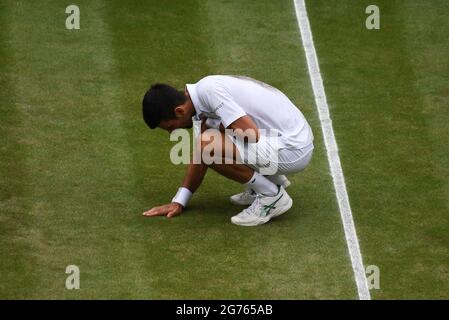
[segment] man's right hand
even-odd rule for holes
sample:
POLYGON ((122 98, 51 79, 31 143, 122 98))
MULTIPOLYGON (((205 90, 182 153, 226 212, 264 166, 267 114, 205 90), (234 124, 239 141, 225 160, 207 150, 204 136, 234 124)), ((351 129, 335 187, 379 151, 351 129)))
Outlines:
POLYGON ((156 216, 167 216, 167 218, 170 218, 180 214, 183 210, 183 206, 181 204, 174 202, 172 202, 172 203, 156 207, 153 208, 143 213, 143 216, 149 217, 156 216))

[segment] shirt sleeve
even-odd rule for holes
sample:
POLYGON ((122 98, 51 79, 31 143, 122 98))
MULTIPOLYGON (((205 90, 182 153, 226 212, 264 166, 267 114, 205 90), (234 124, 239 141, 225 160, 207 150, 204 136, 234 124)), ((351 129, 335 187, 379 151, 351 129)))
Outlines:
POLYGON ((209 109, 208 111, 220 117, 221 122, 225 128, 226 128, 236 120, 246 115, 245 111, 242 108, 234 99, 229 93, 225 86, 218 82, 214 82, 207 85, 204 89, 203 93, 205 105, 209 109))
POLYGON ((207 128, 211 128, 218 129, 220 128, 220 123, 222 122, 218 119, 207 118, 205 123, 207 128))

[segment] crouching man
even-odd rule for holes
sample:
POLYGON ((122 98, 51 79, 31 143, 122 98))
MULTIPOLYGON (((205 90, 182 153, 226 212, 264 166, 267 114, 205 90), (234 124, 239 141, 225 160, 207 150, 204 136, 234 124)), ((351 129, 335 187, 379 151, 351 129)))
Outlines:
POLYGON ((187 84, 184 93, 164 84, 153 85, 146 93, 143 100, 143 117, 147 125, 152 129, 159 127, 169 132, 181 128, 191 128, 194 122, 201 124, 198 147, 202 156, 199 162, 192 161, 188 166, 186 176, 171 203, 148 210, 142 214, 147 217, 165 215, 170 218, 181 213, 201 183, 209 167, 220 174, 241 184, 246 188, 243 192, 230 197, 233 204, 249 206, 230 219, 232 223, 244 226, 254 226, 263 224, 287 211, 292 207, 293 202, 285 189, 291 184, 286 175, 304 170, 311 160, 314 147, 311 128, 301 112, 281 91, 267 84, 247 77, 214 75, 203 78, 195 84, 187 84), (204 154, 208 154, 208 159, 204 158, 204 154))

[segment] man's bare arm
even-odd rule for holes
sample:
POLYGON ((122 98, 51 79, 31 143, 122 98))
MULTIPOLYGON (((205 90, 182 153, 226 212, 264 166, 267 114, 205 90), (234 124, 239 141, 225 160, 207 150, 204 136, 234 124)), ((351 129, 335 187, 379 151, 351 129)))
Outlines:
MULTIPOLYGON (((243 116, 232 123, 227 127, 234 130, 235 135, 238 137, 247 137, 248 142, 257 142, 259 138, 259 134, 257 125, 254 122, 249 116, 243 116)), ((186 174, 183 181, 182 186, 194 193, 202 182, 208 168, 205 164, 194 164, 192 163, 188 165, 186 174)), ((181 213, 184 209, 182 205, 175 202, 153 208, 143 213, 144 216, 163 216, 165 215, 170 218, 181 213)), ((202 132, 206 129, 203 121, 202 132)))
POLYGON ((188 165, 186 174, 183 181, 182 186, 188 189, 193 193, 194 193, 201 184, 206 173, 208 168, 206 165, 202 164, 194 164, 192 163, 188 165))
POLYGON ((244 116, 239 118, 230 124, 228 127, 229 128, 234 130, 234 135, 238 137, 242 138, 246 137, 248 140, 248 142, 253 143, 258 141, 259 137, 259 133, 257 125, 255 123, 250 116, 246 115, 244 116))
MULTIPOLYGON (((201 184, 206 173, 208 168, 205 164, 194 164, 193 161, 187 167, 186 174, 184 178, 182 183, 182 187, 187 188, 190 192, 194 193, 198 188, 201 184)), ((169 218, 175 216, 179 214, 183 211, 184 207, 180 204, 176 202, 171 202, 171 203, 153 208, 143 213, 143 215, 148 217, 155 216, 163 216, 165 215, 169 218)), ((203 133, 206 128, 203 120, 202 129, 203 133)))

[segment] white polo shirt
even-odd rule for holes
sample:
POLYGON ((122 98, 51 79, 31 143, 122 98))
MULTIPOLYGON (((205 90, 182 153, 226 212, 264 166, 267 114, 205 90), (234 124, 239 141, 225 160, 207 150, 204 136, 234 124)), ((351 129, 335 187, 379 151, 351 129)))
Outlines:
POLYGON ((205 77, 195 84, 187 84, 186 86, 197 114, 207 117, 206 126, 219 129, 220 123, 225 128, 242 116, 249 115, 256 124, 258 128, 267 130, 276 129, 279 134, 279 148, 300 149, 310 145, 313 141, 312 130, 300 110, 291 102, 287 96, 277 89, 267 84, 250 78, 235 76, 214 75, 205 77))

